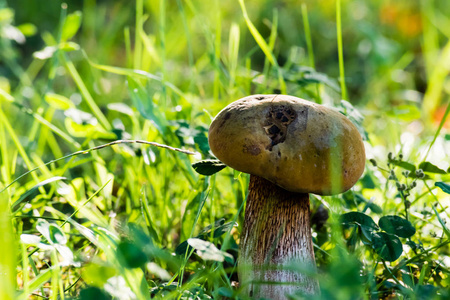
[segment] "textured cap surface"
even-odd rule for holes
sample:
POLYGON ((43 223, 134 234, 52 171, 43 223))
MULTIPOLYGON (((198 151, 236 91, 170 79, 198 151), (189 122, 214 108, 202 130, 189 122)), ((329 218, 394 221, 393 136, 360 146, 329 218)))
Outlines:
POLYGON ((360 177, 363 172, 365 164, 365 151, 361 136, 357 129, 350 120, 336 110, 295 97, 284 95, 253 95, 238 100, 225 107, 214 119, 209 130, 209 141, 210 147, 215 156, 229 166, 239 171, 263 177, 285 189, 294 192, 328 195, 344 192, 353 186, 360 177))

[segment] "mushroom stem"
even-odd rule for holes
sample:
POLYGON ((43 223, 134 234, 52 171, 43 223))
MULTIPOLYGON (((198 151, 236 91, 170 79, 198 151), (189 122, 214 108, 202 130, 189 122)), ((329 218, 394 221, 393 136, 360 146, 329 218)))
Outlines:
POLYGON ((309 195, 290 192, 258 176, 251 175, 247 200, 243 230, 240 243, 239 272, 239 277, 245 293, 252 298, 286 299, 287 295, 300 291, 309 294, 317 294, 319 289, 317 280, 300 272, 284 269, 297 266, 315 269, 315 260, 311 235, 309 195))

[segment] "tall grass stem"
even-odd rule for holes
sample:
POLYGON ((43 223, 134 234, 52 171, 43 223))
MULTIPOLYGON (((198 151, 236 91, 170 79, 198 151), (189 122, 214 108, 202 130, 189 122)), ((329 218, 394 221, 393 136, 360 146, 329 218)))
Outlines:
POLYGON ((314 53, 313 48, 312 40, 309 22, 308 16, 307 5, 304 3, 302 3, 302 13, 304 28, 305 38, 307 46, 309 62, 310 66, 311 67, 315 69, 314 53))
POLYGON ((343 48, 342 31, 341 5, 341 0, 336 0, 336 16, 337 36, 338 52, 339 64, 340 78, 341 94, 341 98, 345 100, 349 100, 347 98, 347 93, 345 81, 344 62, 343 48))

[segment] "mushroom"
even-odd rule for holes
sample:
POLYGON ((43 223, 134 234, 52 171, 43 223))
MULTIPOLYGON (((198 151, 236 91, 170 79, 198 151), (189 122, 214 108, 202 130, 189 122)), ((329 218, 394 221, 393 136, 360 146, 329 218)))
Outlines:
POLYGON ((351 188, 362 175, 365 164, 365 151, 361 136, 357 129, 348 118, 334 109, 292 96, 284 95, 252 95, 233 102, 222 110, 213 120, 209 130, 209 142, 211 150, 218 159, 235 170, 251 174, 250 179, 243 227, 240 239, 240 254, 238 260, 238 275, 245 294, 253 298, 285 299, 287 294, 292 294, 299 290, 307 294, 319 294, 319 286, 316 279, 288 268, 296 264, 312 269, 316 268, 311 232, 309 194, 328 195, 341 193, 351 188))

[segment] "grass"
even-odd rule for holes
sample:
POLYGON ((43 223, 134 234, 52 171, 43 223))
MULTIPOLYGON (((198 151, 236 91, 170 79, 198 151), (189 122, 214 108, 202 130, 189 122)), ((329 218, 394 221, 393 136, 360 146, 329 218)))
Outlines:
MULTIPOLYGON (((27 0, 0 2, 0 229, 0 299, 142 299, 157 298, 182 299, 246 299, 240 292, 235 266, 244 211, 248 176, 227 168, 209 177, 198 174, 190 164, 212 158, 206 138, 211 118, 230 102, 253 93, 286 93, 335 107, 347 115, 366 137, 367 163, 365 174, 351 192, 331 197, 312 196, 313 234, 322 294, 317 299, 373 299, 391 297, 402 299, 444 299, 449 296, 449 231, 447 221, 450 189, 448 149, 449 145, 448 30, 450 4, 423 0, 420 5, 404 1, 336 1, 336 7, 323 2, 236 1, 231 4, 213 0, 211 7, 200 1, 117 1, 113 3, 68 1, 66 5, 49 4, 47 15, 27 0), (404 228, 414 227, 416 233, 409 235, 402 229, 390 229, 381 224, 395 215, 404 228), (149 141, 150 146, 122 141, 149 141), (328 219, 319 219, 324 210, 330 215, 328 219), (188 150, 197 154, 182 153, 172 148, 188 150)), ((302 273, 301 266, 291 266, 302 273)))

